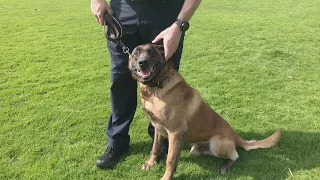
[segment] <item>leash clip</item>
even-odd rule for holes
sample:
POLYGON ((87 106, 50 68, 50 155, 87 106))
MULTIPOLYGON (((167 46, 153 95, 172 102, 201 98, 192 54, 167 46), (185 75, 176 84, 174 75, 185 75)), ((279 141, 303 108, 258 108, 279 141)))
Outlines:
POLYGON ((120 40, 116 42, 116 45, 120 45, 123 51, 123 53, 130 55, 130 51, 129 53, 130 49, 126 46, 125 46, 123 42, 120 40))

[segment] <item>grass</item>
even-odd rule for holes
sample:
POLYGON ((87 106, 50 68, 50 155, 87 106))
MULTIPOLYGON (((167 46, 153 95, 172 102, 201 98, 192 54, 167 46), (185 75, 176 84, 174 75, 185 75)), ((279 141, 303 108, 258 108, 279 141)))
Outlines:
MULTIPOLYGON (((275 148, 249 151, 239 150, 240 157, 230 175, 222 177, 218 174, 218 168, 223 160, 208 156, 194 157, 188 153, 189 146, 185 145, 175 177, 177 179, 319 179, 320 175, 320 60, 320 13, 320 1, 286 0, 281 1, 271 0, 214 1, 204 0, 190 23, 192 28, 187 32, 180 70, 189 84, 199 90, 206 102, 231 123, 241 136, 247 139, 255 139, 264 138, 281 126, 285 131, 279 145, 275 148)), ((109 57, 101 31, 101 27, 96 24, 95 19, 91 14, 88 1, 75 2, 58 0, 54 1, 14 1, 0 0, 0 124, 0 179, 159 179, 166 168, 163 160, 148 171, 140 171, 140 165, 147 159, 150 140, 146 131, 148 122, 139 105, 131 130, 131 150, 113 170, 101 170, 95 167, 95 160, 103 151, 106 145, 105 128, 110 111, 109 96, 109 57)))

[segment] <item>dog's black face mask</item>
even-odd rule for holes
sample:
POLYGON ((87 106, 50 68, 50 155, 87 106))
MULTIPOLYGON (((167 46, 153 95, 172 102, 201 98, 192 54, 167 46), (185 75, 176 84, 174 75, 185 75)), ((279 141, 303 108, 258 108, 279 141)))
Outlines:
POLYGON ((147 83, 153 82, 160 78, 160 72, 166 64, 166 62, 164 58, 164 51, 163 46, 151 44, 144 44, 146 45, 141 45, 137 47, 133 50, 129 60, 129 68, 132 74, 133 78, 140 82, 144 84, 149 84, 147 83))

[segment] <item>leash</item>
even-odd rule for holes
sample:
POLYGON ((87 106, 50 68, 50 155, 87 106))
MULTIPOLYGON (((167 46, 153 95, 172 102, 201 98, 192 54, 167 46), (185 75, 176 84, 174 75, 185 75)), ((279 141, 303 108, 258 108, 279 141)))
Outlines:
POLYGON ((121 40, 123 36, 123 32, 121 24, 110 14, 106 11, 104 14, 104 18, 103 31, 104 35, 108 40, 113 42, 117 45, 120 45, 124 53, 130 55, 130 49, 126 46, 124 44, 121 40), (106 26, 108 26, 108 31, 106 27, 106 26))

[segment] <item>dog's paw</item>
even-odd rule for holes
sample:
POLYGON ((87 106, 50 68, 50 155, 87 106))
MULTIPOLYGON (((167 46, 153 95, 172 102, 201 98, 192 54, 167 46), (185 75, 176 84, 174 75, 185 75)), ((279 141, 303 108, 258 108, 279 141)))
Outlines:
POLYGON ((166 170, 166 171, 162 177, 161 180, 172 180, 173 176, 173 171, 170 171, 166 170))
POLYGON ((231 169, 231 167, 225 164, 223 165, 221 165, 220 168, 220 173, 221 175, 225 175, 229 173, 230 173, 231 169))
POLYGON ((141 167, 142 170, 146 170, 151 168, 156 162, 150 162, 148 161, 144 163, 141 167))
POLYGON ((197 156, 201 154, 198 150, 196 146, 192 146, 191 150, 190 151, 191 154, 196 155, 197 155, 197 156))
POLYGON ((171 178, 163 177, 159 180, 171 180, 171 178))

